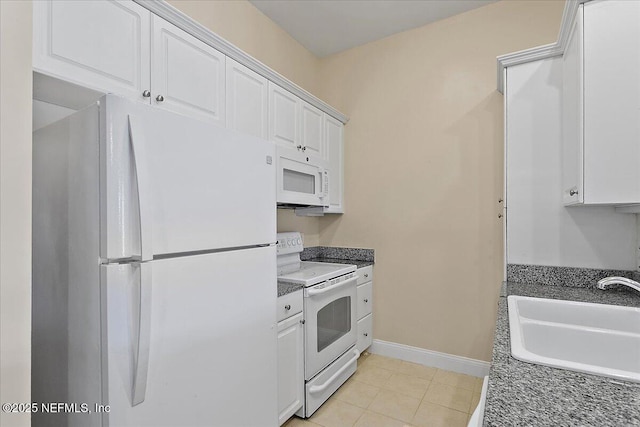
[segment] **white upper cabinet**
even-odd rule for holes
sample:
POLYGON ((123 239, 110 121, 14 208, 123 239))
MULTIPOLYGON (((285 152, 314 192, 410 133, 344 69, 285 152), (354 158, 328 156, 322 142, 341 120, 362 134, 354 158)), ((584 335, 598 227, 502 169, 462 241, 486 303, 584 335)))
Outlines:
POLYGON ((563 80, 562 125, 563 139, 562 150, 563 168, 562 173, 563 195, 563 204, 583 203, 583 153, 582 149, 583 133, 583 30, 582 7, 580 10, 571 30, 567 46, 563 58, 563 80))
POLYGON ((324 113, 315 107, 304 101, 300 101, 300 108, 301 110, 300 115, 301 121, 300 137, 301 149, 305 154, 325 159, 324 119, 324 113))
POLYGON ((150 12, 134 2, 125 2, 102 0, 98 1, 33 1, 34 36, 33 45, 33 66, 34 70, 100 91, 118 93, 136 99, 143 100, 142 92, 149 88, 150 76, 150 12))
POLYGON ((167 109, 217 123, 225 127, 225 55, 161 18, 153 16, 152 26, 153 30, 151 57, 152 64, 151 85, 151 103, 167 109))
POLYGON ((301 150, 302 146, 300 142, 300 128, 299 124, 300 118, 300 106, 302 100, 288 91, 269 81, 269 139, 274 142, 284 147, 301 150))
POLYGON ((580 7, 564 62, 563 115, 563 165, 567 170, 563 184, 564 198, 565 203, 604 204, 615 205, 640 203, 640 78, 640 1, 610 0, 588 2, 580 7))
POLYGON ((227 127, 265 139, 269 139, 268 114, 268 97, 269 91, 267 79, 230 58, 226 58, 226 105, 227 127))
POLYGON ((344 140, 343 131, 344 127, 342 123, 332 117, 325 114, 324 119, 325 143, 326 155, 329 165, 329 208, 324 208, 324 213, 344 213, 343 201, 344 197, 344 140))

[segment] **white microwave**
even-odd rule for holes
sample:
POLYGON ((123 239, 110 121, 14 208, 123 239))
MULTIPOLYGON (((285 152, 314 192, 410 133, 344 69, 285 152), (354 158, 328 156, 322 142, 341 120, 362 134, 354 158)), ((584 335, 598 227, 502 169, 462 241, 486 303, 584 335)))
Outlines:
POLYGON ((329 173, 327 161, 282 147, 277 147, 277 202, 280 207, 323 206, 329 206, 329 173))

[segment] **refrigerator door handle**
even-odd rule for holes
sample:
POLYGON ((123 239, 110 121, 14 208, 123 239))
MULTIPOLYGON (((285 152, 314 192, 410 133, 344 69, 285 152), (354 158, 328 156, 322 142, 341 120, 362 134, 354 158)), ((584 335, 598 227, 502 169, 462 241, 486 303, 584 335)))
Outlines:
POLYGON ((140 290, 139 321, 138 341, 136 363, 134 372, 132 396, 132 406, 136 406, 144 401, 146 393, 149 358, 150 347, 151 301, 151 292, 152 272, 150 263, 139 263, 140 281, 139 280, 140 290))
POLYGON ((140 139, 140 134, 134 124, 132 116, 128 114, 128 121, 130 138, 133 151, 133 158, 137 184, 140 237, 140 243, 141 261, 148 261, 153 259, 152 240, 152 210, 151 189, 149 179, 150 175, 149 173, 144 141, 140 139))

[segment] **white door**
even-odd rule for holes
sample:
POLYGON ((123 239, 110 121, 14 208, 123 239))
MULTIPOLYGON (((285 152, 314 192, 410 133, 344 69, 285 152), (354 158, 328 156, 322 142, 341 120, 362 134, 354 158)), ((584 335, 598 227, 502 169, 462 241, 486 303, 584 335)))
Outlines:
POLYGON ((152 21, 153 33, 151 55, 152 72, 151 89, 152 104, 187 115, 200 118, 225 127, 225 55, 161 18, 154 16, 152 21))
POLYGON ((326 156, 329 166, 329 208, 325 209, 325 213, 344 213, 343 201, 344 187, 344 149, 343 124, 339 121, 325 114, 324 128, 326 145, 325 143, 326 156))
POLYGON ((284 147, 301 151, 302 146, 300 142, 300 128, 299 130, 300 112, 299 103, 302 102, 299 98, 274 83, 269 82, 269 139, 274 142, 284 147))
POLYGON ((144 100, 143 91, 148 90, 150 81, 150 26, 151 12, 132 1, 127 2, 106 0, 82 1, 64 1, 42 0, 33 2, 33 23, 34 35, 33 66, 34 70, 101 91, 121 94, 133 99, 144 100))
POLYGON ((227 96, 226 107, 227 127, 242 132, 268 140, 268 80, 230 58, 226 58, 226 92, 227 96))
POLYGON ((305 154, 326 160, 325 151, 324 126, 324 113, 320 110, 304 101, 300 101, 301 107, 300 118, 301 116, 301 126, 300 133, 302 150, 305 154))
POLYGON ((103 319, 103 347, 105 392, 104 403, 110 405, 110 412, 104 416, 104 426, 275 426, 277 422, 277 388, 276 275, 275 246, 161 260, 138 264, 102 266, 103 319))
POLYGON ((640 103, 640 1, 618 1, 585 2, 584 7, 584 143, 585 203, 614 203, 627 204, 640 202, 640 103))
POLYGON ((563 203, 567 205, 582 203, 584 199, 583 152, 583 29, 583 6, 580 6, 573 26, 570 33, 568 44, 562 59, 563 65, 562 130, 563 134, 562 143, 562 181, 563 203))
POLYGON ((300 313, 278 323, 278 401, 279 423, 281 425, 294 414, 297 410, 301 408, 304 402, 304 351, 302 313, 300 313))
POLYGON ((275 171, 276 163, 274 145, 263 140, 202 121, 186 117, 119 97, 107 95, 101 102, 102 114, 107 117, 101 142, 105 169, 101 187, 103 212, 101 216, 102 256, 111 260, 140 256, 146 260, 153 256, 272 243, 276 241, 275 171))

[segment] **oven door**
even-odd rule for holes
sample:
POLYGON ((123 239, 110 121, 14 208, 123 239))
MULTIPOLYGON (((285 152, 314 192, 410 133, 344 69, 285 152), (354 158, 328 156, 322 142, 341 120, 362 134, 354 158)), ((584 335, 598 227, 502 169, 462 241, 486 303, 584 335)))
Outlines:
POLYGON ((277 203, 281 205, 312 206, 328 206, 329 172, 324 161, 298 153, 292 150, 279 147, 277 151, 277 203))
POLYGON ((305 338, 305 379, 309 380, 312 378, 356 343, 357 339, 356 298, 356 276, 331 284, 329 281, 319 285, 305 289, 304 298, 305 338))

